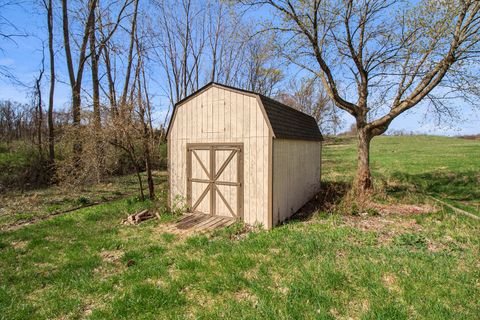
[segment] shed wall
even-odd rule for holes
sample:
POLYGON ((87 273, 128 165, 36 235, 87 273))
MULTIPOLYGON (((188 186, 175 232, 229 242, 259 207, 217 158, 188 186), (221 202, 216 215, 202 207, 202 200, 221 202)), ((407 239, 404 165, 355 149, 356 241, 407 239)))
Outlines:
POLYGON ((269 129, 256 97, 213 86, 177 107, 175 118, 170 129, 168 138, 169 144, 170 200, 173 206, 176 201, 185 202, 187 197, 186 154, 186 143, 244 143, 244 187, 243 191, 244 201, 244 221, 249 224, 261 223, 266 226, 268 222, 268 153, 269 129))
POLYGON ((320 190, 321 162, 321 142, 317 141, 287 140, 283 139, 273 139, 273 194, 272 215, 273 225, 276 225, 289 217, 299 209, 315 195, 320 190))

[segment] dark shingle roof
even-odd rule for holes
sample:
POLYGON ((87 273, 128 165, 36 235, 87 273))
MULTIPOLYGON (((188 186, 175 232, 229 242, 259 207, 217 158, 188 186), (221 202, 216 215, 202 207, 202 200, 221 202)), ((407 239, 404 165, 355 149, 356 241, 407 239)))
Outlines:
MULTIPOLYGON (((299 140, 322 141, 323 138, 315 119, 311 116, 270 98, 254 92, 225 85, 213 82, 209 83, 189 96, 176 103, 174 109, 188 99, 204 90, 212 85, 220 86, 225 88, 243 92, 254 95, 259 97, 265 109, 267 117, 271 125, 275 137, 279 139, 294 139, 299 140)), ((167 135, 170 128, 173 118, 172 116, 167 131, 167 135)))
POLYGON ((290 107, 277 101, 262 95, 259 95, 264 107, 276 138, 281 139, 289 139, 306 140, 319 141, 324 140, 322 136, 316 121, 313 117, 290 107))

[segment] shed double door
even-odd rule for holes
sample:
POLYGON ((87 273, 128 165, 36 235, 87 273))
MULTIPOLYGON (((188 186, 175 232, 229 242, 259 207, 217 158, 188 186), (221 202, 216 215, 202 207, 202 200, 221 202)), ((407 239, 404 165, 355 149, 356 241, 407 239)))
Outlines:
POLYGON ((243 144, 187 144, 187 201, 191 212, 236 218, 241 219, 243 215, 243 144))

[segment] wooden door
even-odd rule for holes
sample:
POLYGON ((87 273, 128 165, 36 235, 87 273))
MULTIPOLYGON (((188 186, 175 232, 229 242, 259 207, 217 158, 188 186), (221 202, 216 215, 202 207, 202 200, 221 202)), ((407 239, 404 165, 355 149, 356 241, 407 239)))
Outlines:
POLYGON ((187 144, 187 201, 191 212, 195 212, 207 214, 237 218, 241 219, 243 215, 243 149, 242 144, 187 144))

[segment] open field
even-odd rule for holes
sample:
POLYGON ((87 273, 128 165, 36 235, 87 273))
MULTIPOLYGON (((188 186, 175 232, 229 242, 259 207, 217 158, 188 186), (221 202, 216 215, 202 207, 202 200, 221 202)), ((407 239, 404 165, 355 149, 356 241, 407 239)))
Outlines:
MULTIPOLYGON (((443 199, 474 214, 478 214, 480 175, 480 141, 433 137, 381 137, 374 140, 372 160, 378 195, 376 201, 392 208, 388 214, 363 216, 317 212, 305 220, 293 220, 269 232, 258 230, 246 232, 240 224, 211 234, 181 236, 165 233, 166 225, 177 217, 164 213, 162 221, 150 220, 138 226, 127 226, 119 223, 126 215, 147 208, 162 208, 164 198, 155 203, 138 201, 134 195, 127 195, 134 186, 130 177, 113 182, 104 190, 117 190, 126 198, 78 210, 14 230, 0 232, 0 319, 183 319, 242 318, 293 319, 477 319, 480 311, 480 222, 435 205, 426 195, 443 199), (404 204, 423 204, 433 212, 426 213, 394 212, 404 204)), ((350 182, 356 165, 353 141, 343 140, 324 148, 324 186, 329 187, 350 182)), ((4 226, 20 221, 12 204, 19 195, 7 195, 1 199, 3 208, 10 206, 0 222, 4 226)), ((57 191, 41 190, 42 196, 56 198, 61 209, 70 206, 69 201, 63 202, 57 191)), ((46 203, 31 213, 26 207, 24 215, 47 216, 50 204, 46 203)), ((94 186, 86 196, 94 202, 100 194, 104 186, 94 186)), ((159 189, 165 188, 164 174, 157 174, 159 189)), ((62 195, 75 200, 83 194, 62 195)), ((25 201, 34 196, 33 192, 24 194, 25 201)))
MULTIPOLYGON (((480 215, 480 141, 454 138, 427 136, 402 136, 400 137, 378 137, 374 139, 372 146, 371 166, 377 189, 385 193, 389 202, 396 200, 422 202, 426 200, 425 195, 430 195, 443 200, 471 213, 480 215)), ((323 158, 324 172, 322 179, 328 182, 352 181, 356 166, 356 150, 354 142, 350 139, 339 141, 335 144, 326 146, 323 158)))

